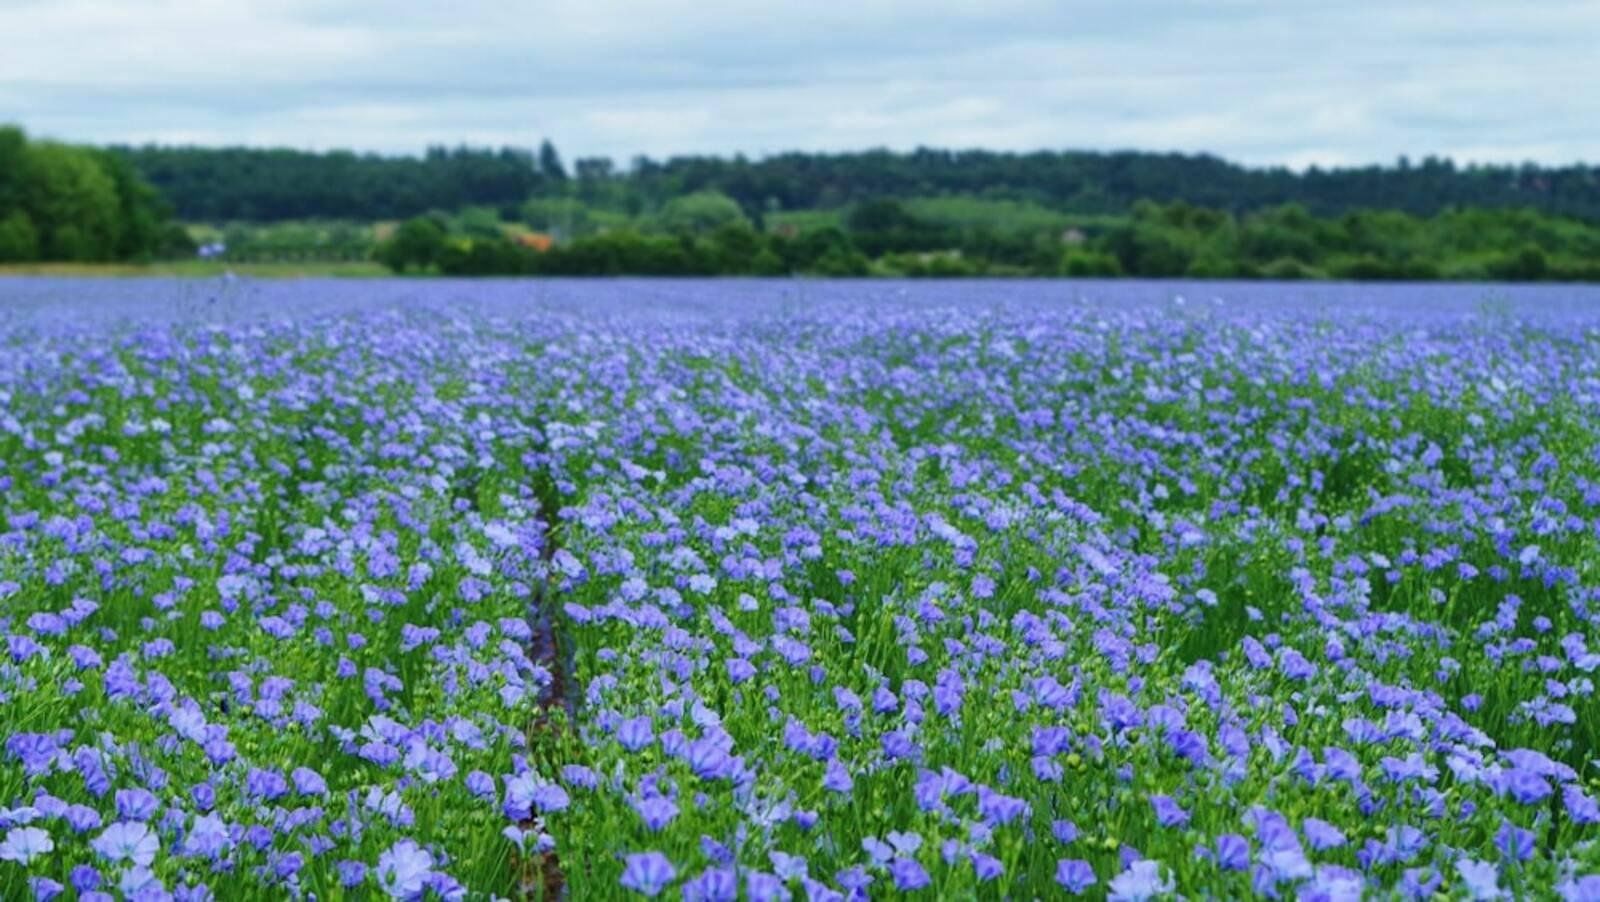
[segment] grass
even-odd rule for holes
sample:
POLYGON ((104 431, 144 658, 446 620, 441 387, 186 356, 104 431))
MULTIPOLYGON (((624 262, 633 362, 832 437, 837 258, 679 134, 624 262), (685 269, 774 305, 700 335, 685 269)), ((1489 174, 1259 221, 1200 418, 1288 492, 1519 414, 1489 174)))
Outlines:
POLYGON ((105 278, 148 277, 213 278, 229 273, 256 278, 379 277, 389 275, 388 270, 380 264, 370 261, 341 262, 323 261, 243 263, 231 263, 216 261, 186 260, 144 264, 122 263, 46 263, 0 264, 0 276, 87 277, 105 278))

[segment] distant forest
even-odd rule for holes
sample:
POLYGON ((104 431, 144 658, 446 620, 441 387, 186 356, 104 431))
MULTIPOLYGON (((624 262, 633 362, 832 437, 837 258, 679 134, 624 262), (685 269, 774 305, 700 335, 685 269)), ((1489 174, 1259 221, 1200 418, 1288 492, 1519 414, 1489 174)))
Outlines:
POLYGON ((1426 217, 1452 208, 1522 208, 1600 222, 1600 166, 1459 166, 1447 159, 1399 160, 1395 165, 1321 169, 1251 168, 1206 155, 1135 152, 1044 151, 1029 153, 920 149, 912 152, 786 153, 764 158, 679 157, 659 162, 642 156, 623 168, 604 158, 579 159, 568 169, 549 141, 537 150, 432 147, 420 157, 268 149, 143 146, 110 148, 158 189, 182 220, 266 222, 307 219, 380 220, 473 206, 497 208, 509 219, 528 197, 575 195, 635 215, 697 191, 730 196, 756 224, 770 212, 843 208, 866 200, 959 195, 1035 203, 1071 214, 1124 215, 1138 200, 1186 204, 1238 214, 1294 203, 1316 216, 1333 217, 1354 210, 1385 209, 1426 217))
POLYGON ((210 263, 381 263, 394 272, 487 275, 1115 276, 1291 279, 1600 281, 1600 169, 1588 166, 1458 166, 1447 160, 1301 172, 1240 166, 1211 156, 1145 153, 936 151, 783 154, 766 158, 637 158, 624 169, 597 157, 566 163, 548 140, 533 149, 432 148, 418 157, 274 149, 167 147, 87 147, 35 140, 13 127, 0 128, 0 263, 195 260, 210 263))

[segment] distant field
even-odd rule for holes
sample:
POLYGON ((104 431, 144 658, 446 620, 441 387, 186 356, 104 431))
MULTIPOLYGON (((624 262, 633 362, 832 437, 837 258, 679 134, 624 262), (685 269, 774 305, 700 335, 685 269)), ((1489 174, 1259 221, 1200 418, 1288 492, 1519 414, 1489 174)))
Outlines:
POLYGON ((0 264, 0 276, 113 277, 186 277, 213 278, 231 272, 237 275, 264 278, 363 277, 387 275, 387 270, 379 264, 370 261, 350 262, 227 263, 215 261, 194 260, 143 264, 103 263, 54 263, 0 264))

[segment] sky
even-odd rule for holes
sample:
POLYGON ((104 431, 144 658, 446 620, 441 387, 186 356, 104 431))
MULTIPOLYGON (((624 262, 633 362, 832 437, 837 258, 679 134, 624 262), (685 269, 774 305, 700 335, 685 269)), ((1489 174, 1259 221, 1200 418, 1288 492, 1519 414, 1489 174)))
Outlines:
POLYGON ((1477 162, 1600 162, 1600 0, 1349 0, 1119 0, 1113 3, 1030 0, 614 0, 555 3, 511 0, 0 0, 0 117, 40 136, 83 142, 235 144, 416 153, 431 143, 530 146, 548 136, 566 157, 745 153, 873 148, 1118 149, 1206 152, 1257 165, 1348 165, 1436 155, 1477 162))

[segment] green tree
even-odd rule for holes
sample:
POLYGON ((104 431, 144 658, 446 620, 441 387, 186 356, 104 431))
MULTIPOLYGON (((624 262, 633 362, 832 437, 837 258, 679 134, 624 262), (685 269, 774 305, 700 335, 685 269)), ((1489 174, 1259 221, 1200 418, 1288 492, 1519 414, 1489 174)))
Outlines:
POLYGON ((1182 231, 1146 222, 1140 222, 1113 230, 1106 236, 1105 249, 1115 256, 1124 271, 1138 276, 1169 277, 1185 274, 1194 253, 1185 240, 1182 231))
POLYGON ((24 132, 19 128, 12 126, 0 126, 0 211, 15 210, 23 205, 26 169, 27 141, 24 132))
POLYGON ((375 252, 376 259, 395 272, 404 272, 413 267, 424 269, 439 263, 446 244, 446 233, 443 227, 430 217, 416 217, 401 224, 392 237, 380 244, 375 252))
POLYGON ((493 208, 477 206, 465 208, 456 217, 456 222, 461 234, 475 239, 484 238, 498 238, 503 237, 504 232, 498 212, 493 208))
POLYGON ((29 146, 23 170, 26 182, 24 188, 25 206, 40 236, 41 259, 83 261, 116 259, 123 225, 116 181, 99 164, 93 151, 55 143, 36 143, 29 146))
POLYGON ((153 187, 143 180, 129 163, 121 157, 102 150, 95 150, 94 154, 97 164, 110 178, 114 186, 120 215, 120 223, 113 257, 128 260, 148 260, 156 254, 162 243, 166 223, 169 217, 169 208, 153 187))
POLYGON ((554 145, 547 139, 541 142, 538 152, 538 171, 543 177, 556 182, 566 182, 568 178, 566 170, 554 145))
POLYGON ((0 219, 0 262, 29 262, 38 259, 39 244, 37 232, 27 214, 21 210, 15 210, 0 219))
MULTIPOLYGON (((874 256, 894 252, 935 250, 959 242, 959 236, 954 231, 917 217, 900 201, 890 198, 878 198, 856 205, 846 218, 845 224, 855 245, 864 253, 874 256)), ((984 227, 978 226, 973 232, 984 232, 984 227)))
POLYGON ((727 222, 717 228, 705 241, 706 247, 705 254, 714 272, 721 274, 760 274, 762 266, 770 266, 770 261, 760 259, 761 251, 766 250, 765 237, 746 224, 738 222, 727 222))
POLYGON ((749 221, 737 203, 726 195, 717 192, 703 191, 688 194, 673 198, 662 209, 657 219, 661 228, 677 234, 704 235, 728 225, 750 227, 749 221))
POLYGON ((853 233, 880 233, 913 228, 919 223, 900 201, 892 198, 877 198, 857 205, 849 214, 845 221, 846 228, 853 233))

